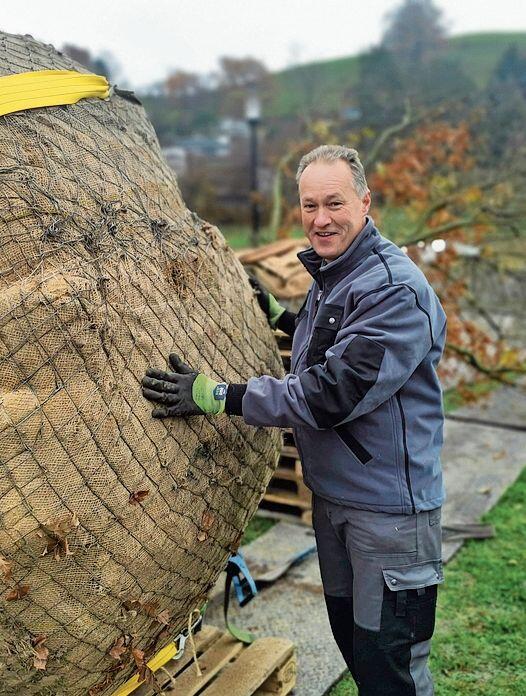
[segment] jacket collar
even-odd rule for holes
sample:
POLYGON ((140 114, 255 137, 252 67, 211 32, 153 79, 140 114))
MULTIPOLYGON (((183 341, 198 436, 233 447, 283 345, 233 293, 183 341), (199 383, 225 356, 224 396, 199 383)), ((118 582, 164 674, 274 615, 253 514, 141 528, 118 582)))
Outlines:
POLYGON ((364 257, 368 255, 378 242, 379 233, 371 217, 367 217, 365 226, 342 255, 330 262, 324 264, 324 260, 311 247, 297 254, 298 258, 317 283, 320 288, 334 285, 342 278, 356 268, 364 257))

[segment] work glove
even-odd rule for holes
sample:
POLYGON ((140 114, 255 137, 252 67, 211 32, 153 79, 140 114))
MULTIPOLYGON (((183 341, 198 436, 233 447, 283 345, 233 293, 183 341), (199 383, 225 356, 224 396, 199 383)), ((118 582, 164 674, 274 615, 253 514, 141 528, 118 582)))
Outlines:
POLYGON ((175 354, 169 354, 169 363, 172 371, 165 371, 154 368, 148 369, 141 383, 143 396, 158 405, 151 413, 154 418, 211 414, 218 414, 224 412, 227 388, 226 383, 219 383, 201 373, 195 371, 182 361, 180 357, 175 354))
POLYGON ((256 298, 260 307, 266 316, 269 324, 274 330, 280 317, 286 310, 286 308, 280 305, 274 296, 267 291, 254 276, 249 276, 249 281, 256 294, 256 298))

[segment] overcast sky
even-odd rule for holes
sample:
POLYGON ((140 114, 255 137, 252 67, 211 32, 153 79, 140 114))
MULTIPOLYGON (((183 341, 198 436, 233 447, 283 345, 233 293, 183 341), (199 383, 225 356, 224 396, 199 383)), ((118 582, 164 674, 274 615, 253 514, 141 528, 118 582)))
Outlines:
MULTIPOLYGON (((203 73, 215 71, 220 55, 240 57, 248 55, 261 59, 272 71, 295 63, 355 54, 377 43, 382 33, 384 14, 400 3, 389 0, 151 0, 12 0, 1 4, 0 29, 13 33, 26 33, 59 47, 67 41, 89 49, 96 54, 109 50, 119 63, 121 73, 132 86, 139 87, 165 77, 170 70, 178 68, 203 73)), ((442 10, 450 33, 454 35, 482 31, 526 31, 526 0, 435 0, 442 10)))

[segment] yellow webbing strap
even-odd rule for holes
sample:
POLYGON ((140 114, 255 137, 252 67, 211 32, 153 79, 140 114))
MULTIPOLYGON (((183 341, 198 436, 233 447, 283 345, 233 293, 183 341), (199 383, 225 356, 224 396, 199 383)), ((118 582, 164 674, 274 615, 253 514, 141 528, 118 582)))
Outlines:
MULTIPOLYGON (((148 668, 153 672, 155 672, 162 667, 177 654, 178 650, 176 643, 172 642, 163 648, 152 658, 147 663, 148 668)), ((136 674, 126 682, 119 687, 111 696, 127 696, 132 693, 143 683, 138 674, 136 674)))
POLYGON ((93 74, 86 74, 68 70, 43 70, 16 74, 0 77, 0 116, 23 110, 42 107, 74 104, 81 99, 93 97, 103 99, 109 98, 109 85, 105 77, 93 74))
MULTIPOLYGON (((201 622, 208 603, 207 601, 200 609, 196 609, 190 613, 188 623, 188 629, 186 629, 174 640, 160 650, 146 663, 149 669, 154 673, 174 658, 179 659, 184 653, 184 648, 187 638, 191 637, 193 632, 197 629, 201 622), (191 621, 194 613, 198 613, 199 618, 192 624, 191 621), (182 637, 183 641, 179 642, 182 637)), ((127 696, 135 691, 144 683, 140 678, 139 674, 136 674, 119 687, 113 692, 112 696, 127 696)), ((194 659, 197 659, 194 651, 194 659)))

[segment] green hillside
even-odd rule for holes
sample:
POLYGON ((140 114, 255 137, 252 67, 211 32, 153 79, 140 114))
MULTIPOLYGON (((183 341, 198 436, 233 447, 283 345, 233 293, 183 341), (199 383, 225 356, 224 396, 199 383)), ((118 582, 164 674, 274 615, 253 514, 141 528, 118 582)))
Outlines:
MULTIPOLYGON (((319 110, 327 113, 339 108, 344 101, 346 95, 355 84, 358 77, 358 55, 294 67, 275 74, 277 85, 268 108, 269 116, 281 117, 301 114, 305 110, 315 106, 324 105, 319 110)), ((515 44, 522 50, 526 50, 526 32, 504 33, 485 33, 464 35, 451 38, 448 43, 447 54, 454 61, 458 60, 461 67, 480 89, 486 86, 493 70, 503 53, 510 45, 515 44)))
POLYGON ((509 46, 516 44, 521 51, 526 50, 526 32, 510 33, 491 33, 475 34, 455 37, 449 40, 449 49, 451 57, 459 60, 464 70, 480 88, 485 87, 493 70, 503 53, 509 46))

